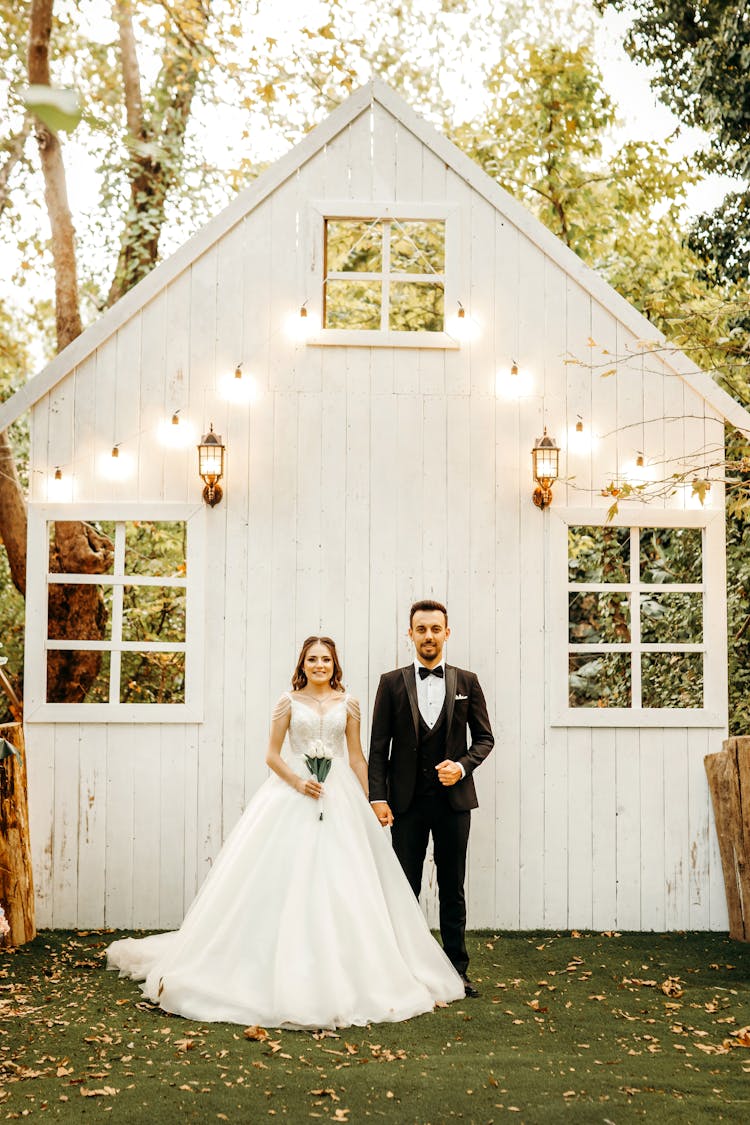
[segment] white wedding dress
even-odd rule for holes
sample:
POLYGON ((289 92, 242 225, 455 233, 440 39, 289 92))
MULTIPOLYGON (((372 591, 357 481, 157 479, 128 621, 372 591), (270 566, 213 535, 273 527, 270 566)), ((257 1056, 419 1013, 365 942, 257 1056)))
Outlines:
POLYGON ((330 1028, 406 1019, 431 1010, 436 1001, 450 1002, 465 996, 462 980, 432 936, 383 828, 379 824, 349 764, 345 732, 350 697, 344 696, 320 717, 309 705, 288 692, 281 702, 290 712, 290 727, 282 756, 300 776, 310 777, 304 757, 312 741, 320 738, 333 750, 333 763, 320 801, 303 796, 273 773, 253 798, 224 845, 178 931, 113 942, 108 949, 108 966, 144 982, 142 993, 165 1010, 191 1019, 305 1029, 330 1028))

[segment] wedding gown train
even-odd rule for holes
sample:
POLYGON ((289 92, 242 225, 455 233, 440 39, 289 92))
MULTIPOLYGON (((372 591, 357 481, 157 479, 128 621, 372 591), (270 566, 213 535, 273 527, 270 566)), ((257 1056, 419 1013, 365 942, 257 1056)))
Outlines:
POLYGON ((299 776, 310 776, 303 757, 312 740, 322 739, 333 751, 333 763, 319 802, 301 795, 273 773, 253 797, 219 854, 178 931, 113 942, 108 949, 108 967, 142 982, 142 993, 165 1010, 191 1019, 295 1028, 332 1028, 406 1019, 431 1010, 436 1001, 448 1002, 464 997, 463 982, 433 938, 383 828, 378 823, 349 764, 345 733, 349 696, 344 696, 320 717, 308 704, 288 692, 282 702, 290 711, 290 726, 283 756, 299 776))

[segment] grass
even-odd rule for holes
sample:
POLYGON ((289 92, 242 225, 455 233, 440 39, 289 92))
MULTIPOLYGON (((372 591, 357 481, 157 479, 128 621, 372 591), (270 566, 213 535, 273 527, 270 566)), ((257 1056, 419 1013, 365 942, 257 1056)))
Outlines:
POLYGON ((236 1025, 195 1023, 165 1014, 142 999, 136 984, 103 970, 103 950, 118 933, 48 931, 27 946, 0 955, 0 1119, 53 1118, 68 1121, 158 1122, 363 1121, 426 1123, 598 1123, 614 1125, 632 1121, 738 1123, 750 1120, 750 948, 717 934, 471 933, 471 971, 482 995, 402 1024, 353 1028, 336 1035, 269 1031, 252 1040, 236 1025))

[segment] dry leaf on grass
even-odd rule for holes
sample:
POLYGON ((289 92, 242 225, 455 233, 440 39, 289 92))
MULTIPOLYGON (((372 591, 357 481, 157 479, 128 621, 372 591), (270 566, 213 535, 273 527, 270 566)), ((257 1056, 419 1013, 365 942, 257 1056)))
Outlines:
POLYGON ((663 981, 661 985, 661 990, 666 996, 679 997, 684 994, 684 989, 682 988, 680 978, 674 976, 670 976, 663 981))
POLYGON ((319 1088, 308 1091, 310 1095, 317 1097, 330 1097, 332 1101, 340 1101, 339 1097, 333 1088, 319 1088))
POLYGON ((264 1028, 257 1025, 253 1025, 244 1029, 243 1035, 246 1039, 254 1041, 266 1041, 269 1037, 269 1032, 264 1028))
POLYGON ((111 1087, 106 1086, 102 1088, 90 1090, 84 1087, 80 1087, 80 1094, 85 1097, 108 1096, 115 1096, 120 1092, 116 1089, 111 1087))

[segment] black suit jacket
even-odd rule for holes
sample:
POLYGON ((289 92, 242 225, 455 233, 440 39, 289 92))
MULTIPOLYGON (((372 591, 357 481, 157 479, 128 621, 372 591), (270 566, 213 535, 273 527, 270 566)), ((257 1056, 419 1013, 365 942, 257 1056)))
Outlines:
MULTIPOLYGON (((387 801, 395 815, 404 812, 413 800, 417 775, 419 714, 415 668, 412 664, 386 673, 381 677, 374 705, 369 754, 369 796, 371 801, 387 801)), ((451 805, 457 812, 476 808, 478 804, 472 773, 491 752, 494 741, 483 693, 476 674, 447 664, 445 670, 446 698, 446 757, 464 766, 465 778, 445 790, 451 805), (472 737, 467 749, 467 726, 472 737)))

